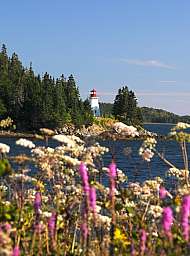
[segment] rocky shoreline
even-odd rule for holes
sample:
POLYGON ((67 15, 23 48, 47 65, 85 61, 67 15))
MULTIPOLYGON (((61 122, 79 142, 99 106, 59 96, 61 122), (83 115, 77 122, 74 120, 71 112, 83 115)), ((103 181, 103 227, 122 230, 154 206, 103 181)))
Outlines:
MULTIPOLYGON (((93 125, 88 127, 82 126, 81 128, 77 128, 72 125, 66 125, 62 128, 60 128, 53 130, 53 131, 46 128, 44 128, 40 129, 39 133, 16 132, 10 131, 0 131, 0 137, 24 138, 33 139, 31 140, 39 139, 43 140, 45 138, 50 137, 55 134, 74 135, 75 135, 81 138, 90 137, 102 140, 120 140, 143 139, 147 137, 147 136, 165 140, 166 139, 172 139, 167 136, 164 136, 144 130, 144 129, 136 131, 138 133, 138 137, 137 134, 133 136, 132 137, 128 130, 128 132, 124 131, 119 131, 117 130, 113 127, 104 127, 94 124, 93 125)), ((123 123, 124 127, 126 126, 123 123)), ((129 127, 131 126, 127 126, 125 127, 129 127)))

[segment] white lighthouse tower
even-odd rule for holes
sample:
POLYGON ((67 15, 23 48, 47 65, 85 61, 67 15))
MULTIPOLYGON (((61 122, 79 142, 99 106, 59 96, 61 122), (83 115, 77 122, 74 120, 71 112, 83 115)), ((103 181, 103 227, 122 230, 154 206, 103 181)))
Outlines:
POLYGON ((96 92, 96 90, 94 89, 90 91, 90 102, 93 113, 95 117, 99 117, 100 115, 100 111, 98 98, 96 92))

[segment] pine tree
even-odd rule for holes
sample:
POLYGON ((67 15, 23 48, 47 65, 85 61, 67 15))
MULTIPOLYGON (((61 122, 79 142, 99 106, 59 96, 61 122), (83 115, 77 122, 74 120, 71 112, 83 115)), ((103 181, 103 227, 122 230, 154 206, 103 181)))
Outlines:
POLYGON ((8 72, 9 62, 6 47, 3 43, 2 48, 0 54, 0 97, 1 103, 0 112, 2 119, 7 114, 8 104, 8 97, 10 89, 11 83, 9 79, 8 72))
POLYGON ((54 108, 53 110, 54 104, 54 98, 53 100, 54 94, 54 89, 55 85, 53 80, 50 75, 46 72, 42 80, 42 118, 43 126, 47 126, 51 128, 54 126, 54 108))
POLYGON ((66 111, 65 97, 64 84, 65 82, 62 76, 61 79, 57 79, 56 81, 56 85, 54 89, 54 121, 57 127, 59 127, 63 126, 63 124, 67 122, 67 116, 68 118, 66 111))
POLYGON ((123 122, 127 124, 137 124, 141 123, 142 119, 141 118, 140 110, 137 106, 137 100, 135 95, 133 91, 129 91, 127 86, 126 86, 119 89, 114 101, 113 110, 112 112, 115 118, 119 119, 118 120, 123 122))
POLYGON ((30 64, 30 69, 25 71, 24 78, 23 76, 24 96, 24 101, 22 115, 23 119, 21 123, 25 128, 30 129, 36 129, 42 127, 42 84, 40 76, 36 77, 32 69, 32 67, 30 64))
POLYGON ((18 58, 17 54, 13 53, 13 54, 10 61, 9 62, 9 71, 8 69, 9 74, 9 78, 11 82, 11 85, 9 89, 8 96, 8 102, 9 114, 13 119, 18 121, 22 118, 20 114, 21 114, 24 100, 24 90, 22 82, 22 80, 24 73, 24 69, 22 66, 22 64, 18 58))

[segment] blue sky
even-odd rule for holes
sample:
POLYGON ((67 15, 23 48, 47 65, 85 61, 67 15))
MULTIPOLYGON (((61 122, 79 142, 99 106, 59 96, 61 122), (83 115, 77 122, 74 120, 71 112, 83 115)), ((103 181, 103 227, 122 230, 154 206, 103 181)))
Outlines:
POLYGON ((87 97, 89 90, 96 87, 101 101, 112 102, 118 89, 125 84, 136 93, 140 106, 150 106, 165 109, 180 114, 190 114, 190 35, 189 31, 190 25, 190 0, 160 0, 156 1, 148 0, 59 0, 34 0, 30 1, 22 0, 13 1, 7 0, 0 3, 1 12, 0 19, 0 43, 6 43, 10 55, 14 50, 19 56, 25 66, 29 66, 30 61, 32 61, 34 70, 41 75, 45 70, 57 78, 62 72, 67 77, 72 73, 75 77, 83 98, 87 97))

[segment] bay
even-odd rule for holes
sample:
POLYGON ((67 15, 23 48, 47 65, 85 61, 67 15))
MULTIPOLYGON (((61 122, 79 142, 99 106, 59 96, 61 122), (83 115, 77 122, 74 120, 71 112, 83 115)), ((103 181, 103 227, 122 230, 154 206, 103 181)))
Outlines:
MULTIPOLYGON (((128 176, 128 180, 132 182, 136 181, 141 182, 147 179, 153 178, 157 176, 164 178, 169 167, 159 157, 155 155, 150 163, 142 160, 138 153, 139 148, 143 142, 139 140, 121 140, 117 141, 100 141, 99 143, 103 146, 108 147, 110 151, 103 156, 103 162, 104 166, 108 166, 114 156, 118 168, 124 171, 124 173, 128 176), (131 152, 130 154, 126 155, 126 152, 131 152)), ((158 141, 157 149, 164 157, 178 168, 184 168, 181 150, 177 142, 173 141, 158 141)), ((11 148, 10 152, 10 156, 21 154, 29 154, 30 150, 26 148, 21 147, 15 144, 17 138, 5 138, 0 138, 0 142, 8 144, 11 148)), ((170 130, 172 126, 171 124, 146 124, 145 128, 150 131, 155 132, 159 134, 166 135, 170 130)), ((55 140, 49 140, 49 146, 55 148, 58 144, 55 140)), ((35 143, 38 146, 45 146, 45 141, 36 140, 35 143)), ((188 143, 187 148, 188 152, 190 152, 190 146, 188 143)), ((188 155, 189 161, 190 159, 190 155, 188 155)), ((34 166, 30 167, 34 170, 34 166)))

